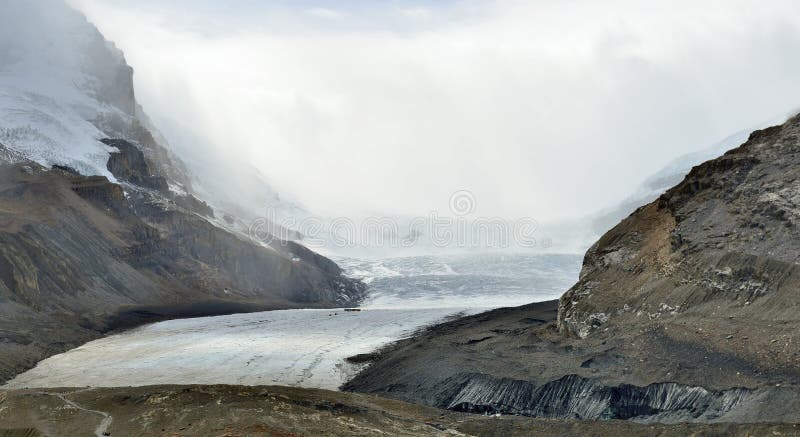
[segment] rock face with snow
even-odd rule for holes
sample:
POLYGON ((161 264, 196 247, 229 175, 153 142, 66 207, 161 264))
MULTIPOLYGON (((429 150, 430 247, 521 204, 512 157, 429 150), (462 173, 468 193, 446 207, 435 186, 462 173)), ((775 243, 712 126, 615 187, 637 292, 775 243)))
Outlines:
POLYGON ((381 394, 453 409, 526 414, 542 417, 618 418, 645 421, 800 421, 800 268, 800 115, 782 124, 751 133, 744 144, 692 169, 680 183, 612 228, 587 251, 579 281, 557 301, 499 310, 437 326, 415 339, 405 340, 380 354, 375 363, 346 385, 348 389, 381 394))
POLYGON ((193 194, 190 174, 165 144, 135 100, 132 73, 122 54, 81 15, 58 0, 10 0, 0 3, 0 262, 0 380, 5 380, 51 354, 61 352, 116 328, 164 318, 279 308, 355 305, 363 297, 364 285, 345 277, 334 263, 297 244, 275 240, 268 245, 218 227, 212 208, 193 194))
MULTIPOLYGON (((67 165, 83 174, 111 176, 105 167, 113 148, 97 141, 109 137, 128 138, 147 150, 153 161, 169 153, 153 141, 148 141, 149 134, 143 126, 142 112, 135 100, 131 67, 126 64, 123 54, 79 14, 58 0, 43 0, 37 1, 9 0, 0 5, 0 140, 6 148, 46 167, 56 164, 67 165)), ((176 168, 172 173, 179 179, 186 179, 177 169, 179 165, 172 156, 151 167, 176 168)))

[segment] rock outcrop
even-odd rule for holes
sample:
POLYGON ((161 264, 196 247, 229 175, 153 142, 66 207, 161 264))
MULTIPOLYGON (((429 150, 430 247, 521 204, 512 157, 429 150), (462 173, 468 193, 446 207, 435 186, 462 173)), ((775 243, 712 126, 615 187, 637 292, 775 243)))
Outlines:
POLYGON ((107 145, 116 148, 117 152, 111 152, 107 165, 108 169, 116 178, 141 187, 162 191, 168 191, 168 185, 165 177, 156 175, 152 173, 145 159, 144 153, 128 141, 121 139, 105 139, 101 141, 107 145))
POLYGON ((403 341, 382 352, 371 366, 346 385, 346 389, 370 392, 447 408, 525 414, 543 417, 617 418, 644 421, 800 421, 800 268, 800 115, 781 125, 753 132, 745 144, 693 169, 683 181, 651 203, 642 207, 608 232, 587 252, 579 281, 559 301, 495 311, 434 327, 417 338, 403 341))

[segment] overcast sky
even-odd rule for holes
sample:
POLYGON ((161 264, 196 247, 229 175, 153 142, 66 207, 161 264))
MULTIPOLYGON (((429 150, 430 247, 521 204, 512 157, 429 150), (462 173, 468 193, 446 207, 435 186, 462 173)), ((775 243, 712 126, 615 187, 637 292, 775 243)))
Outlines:
POLYGON ((258 166, 281 190, 292 193, 311 208, 340 213, 359 210, 422 213, 447 204, 451 192, 468 189, 476 195, 480 215, 531 216, 541 220, 584 215, 624 199, 648 176, 677 156, 706 147, 728 135, 800 106, 800 4, 796 1, 534 1, 278 1, 118 0, 69 0, 123 50, 134 69, 138 99, 155 120, 177 120, 218 147, 258 166))

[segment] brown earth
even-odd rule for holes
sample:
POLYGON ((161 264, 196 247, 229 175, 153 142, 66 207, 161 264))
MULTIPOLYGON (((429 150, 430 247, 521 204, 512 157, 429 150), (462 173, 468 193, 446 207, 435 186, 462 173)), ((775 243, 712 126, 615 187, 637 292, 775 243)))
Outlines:
POLYGON ((92 436, 96 433, 114 436, 273 436, 442 436, 446 435, 511 436, 596 435, 662 436, 709 435, 744 436, 759 435, 800 436, 800 426, 783 424, 733 425, 644 425, 621 421, 559 421, 509 416, 494 417, 453 412, 366 395, 274 386, 247 387, 214 385, 210 386, 159 386, 128 388, 27 390, 0 392, 0 437, 6 432, 13 436, 92 436), (15 434, 2 428, 20 430, 15 434))

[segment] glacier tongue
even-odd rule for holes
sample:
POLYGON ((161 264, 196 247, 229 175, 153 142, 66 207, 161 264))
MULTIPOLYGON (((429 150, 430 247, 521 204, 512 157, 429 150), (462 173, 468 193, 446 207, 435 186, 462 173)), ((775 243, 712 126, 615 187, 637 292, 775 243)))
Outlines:
POLYGON ((168 321, 154 324, 93 341, 73 350, 41 361, 35 368, 18 376, 3 387, 120 386, 138 386, 160 384, 236 384, 253 385, 274 384, 335 390, 358 369, 344 360, 349 356, 371 352, 388 342, 404 337, 420 327, 464 311, 476 312, 468 308, 441 308, 437 309, 365 309, 359 312, 346 312, 341 309, 315 310, 287 310, 168 321))

